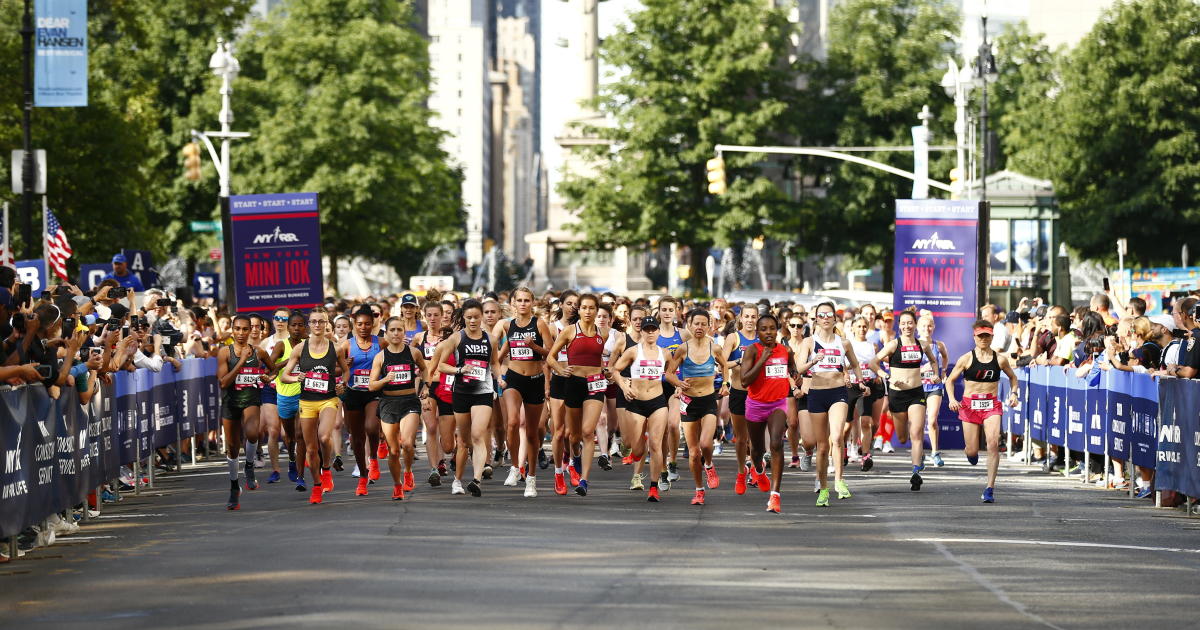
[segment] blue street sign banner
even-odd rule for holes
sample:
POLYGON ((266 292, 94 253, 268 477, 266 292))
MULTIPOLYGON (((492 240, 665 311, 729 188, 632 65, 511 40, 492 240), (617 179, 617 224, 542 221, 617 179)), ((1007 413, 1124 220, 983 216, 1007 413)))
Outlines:
POLYGON ((195 298, 217 298, 220 284, 220 279, 219 274, 211 273, 198 272, 194 275, 193 284, 193 293, 195 298))
MULTIPOLYGON (((1151 468, 1155 467, 1155 445, 1158 439, 1159 397, 1159 381, 1148 375, 1133 375, 1131 382, 1131 406, 1132 420, 1131 433, 1132 459, 1135 465, 1151 468)), ((1199 417, 1200 407, 1193 406, 1190 410, 1193 414, 1190 424, 1194 425, 1199 417)), ((1166 381, 1175 379, 1162 379, 1166 381)))
POLYGON ((1047 390, 1048 399, 1047 408, 1047 441, 1056 445, 1064 445, 1067 431, 1066 420, 1068 411, 1066 402, 1067 396, 1067 375, 1062 369, 1048 369, 1047 390))
POLYGON ((34 99, 36 107, 85 107, 88 103, 88 69, 87 0, 37 0, 35 6, 35 18, 34 99))
POLYGON ((262 312, 284 307, 296 309, 310 308, 324 302, 319 215, 316 192, 235 196, 230 198, 233 256, 226 269, 233 269, 236 288, 236 304, 238 312, 262 312))
POLYGON ((1067 389, 1066 397, 1067 419, 1067 444, 1070 449, 1076 451, 1083 451, 1085 447, 1085 419, 1087 384, 1084 379, 1069 374, 1066 381, 1067 389))
POLYGON ((81 264, 78 281, 80 289, 87 291, 94 290, 112 270, 111 264, 98 263, 100 264, 81 264))
POLYGON ((21 283, 31 285, 32 296, 36 299, 40 292, 47 289, 46 280, 47 276, 46 271, 46 265, 44 260, 28 260, 24 261, 16 261, 15 266, 18 273, 18 278, 21 283))
POLYGON ((141 282, 143 287, 148 289, 158 285, 158 277, 157 273, 154 269, 153 256, 148 250, 124 249, 122 251, 127 260, 127 270, 137 276, 141 282))

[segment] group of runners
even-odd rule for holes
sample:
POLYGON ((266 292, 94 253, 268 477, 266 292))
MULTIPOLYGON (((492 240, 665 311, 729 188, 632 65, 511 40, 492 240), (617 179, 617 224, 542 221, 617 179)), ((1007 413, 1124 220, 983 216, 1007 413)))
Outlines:
POLYGON ((809 323, 804 313, 752 304, 728 305, 723 299, 682 312, 679 300, 665 295, 651 305, 567 291, 539 299, 527 288, 517 288, 504 304, 494 297, 458 301, 451 295, 359 303, 339 315, 324 308, 233 317, 230 341, 217 352, 222 421, 230 487, 228 510, 240 508, 240 467, 248 490, 259 489, 252 456, 265 440, 271 468, 267 483, 282 482, 279 442, 286 443, 288 479, 316 505, 334 488, 333 470, 341 471, 344 431, 355 461, 356 495, 365 497, 382 475, 380 460, 386 460, 394 501, 415 490, 418 433, 423 427, 429 486, 438 487, 450 476, 450 493, 479 495, 497 467, 509 462, 503 486, 524 486, 524 497, 538 497, 538 470, 552 472, 554 494, 587 496, 594 469, 612 470, 616 459, 633 470, 628 488, 657 503, 678 479, 679 440, 695 489, 690 504, 701 506, 721 482, 713 458, 723 436, 730 435, 735 447, 735 494, 753 487, 768 495, 766 511, 780 513, 783 467, 815 468, 816 506, 829 507, 831 486, 839 500, 852 497, 843 473, 854 453, 864 472, 872 469, 880 419, 886 406, 900 440, 911 443, 911 491, 921 490, 926 426, 930 427, 934 466, 944 465, 937 443, 936 417, 942 398, 962 379, 963 397, 949 396, 949 406, 962 421, 967 461, 977 464, 981 441, 987 448, 987 483, 980 499, 992 503, 999 457, 1000 418, 999 379, 1005 375, 1017 392, 1017 378, 1006 356, 991 351, 992 324, 982 320, 974 325, 974 349, 950 362, 945 344, 933 338, 933 317, 903 310, 879 328, 871 313, 843 321, 832 301, 816 304, 809 323), (792 462, 785 461, 784 439, 792 443, 792 462))

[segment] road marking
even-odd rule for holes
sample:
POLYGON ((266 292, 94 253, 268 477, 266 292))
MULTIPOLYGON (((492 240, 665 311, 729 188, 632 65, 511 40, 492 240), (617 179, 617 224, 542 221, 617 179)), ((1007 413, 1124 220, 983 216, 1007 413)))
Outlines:
POLYGON ((58 540, 65 543, 80 541, 87 541, 105 539, 114 539, 118 536, 79 536, 69 535, 59 538, 58 540))
POLYGON ((140 518, 155 517, 165 517, 165 514, 150 513, 142 514, 133 513, 135 514, 101 515, 95 518, 106 519, 140 518))
MULTIPOLYGON (((1065 630, 1025 608, 1025 605, 1012 599, 998 586, 994 584, 984 576, 973 566, 953 554, 941 541, 943 539, 907 539, 914 541, 931 542, 939 552, 949 561, 959 566, 962 571, 972 578, 975 582, 989 591, 1001 602, 1008 605, 1018 612, 1031 620, 1054 630, 1065 630)), ((969 539, 945 539, 946 541, 967 540, 969 539)))
POLYGON ((1200 554, 1200 549, 1192 549, 1130 545, 1097 543, 1070 541, 1051 541, 975 538, 912 538, 904 540, 915 542, 924 542, 936 544, 945 543, 982 543, 1020 545, 1073 547, 1119 549, 1146 551, 1155 551, 1191 553, 1200 554))

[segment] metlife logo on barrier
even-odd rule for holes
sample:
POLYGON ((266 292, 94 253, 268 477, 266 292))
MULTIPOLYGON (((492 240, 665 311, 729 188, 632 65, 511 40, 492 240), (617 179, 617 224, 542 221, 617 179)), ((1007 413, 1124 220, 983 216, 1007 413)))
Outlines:
POLYGON ((323 302, 323 280, 321 258, 319 213, 316 192, 235 196, 230 199, 232 226, 233 259, 229 263, 235 275, 237 310, 241 312, 261 312, 283 307, 292 308, 310 308, 323 302))

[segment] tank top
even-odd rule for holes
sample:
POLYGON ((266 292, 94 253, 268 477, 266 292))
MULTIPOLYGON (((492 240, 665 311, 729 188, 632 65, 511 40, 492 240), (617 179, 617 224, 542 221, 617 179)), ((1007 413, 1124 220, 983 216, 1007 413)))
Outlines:
POLYGON ((757 343, 757 336, 750 338, 745 337, 740 331, 736 331, 738 342, 728 358, 729 362, 737 361, 741 359, 744 353, 745 348, 757 343))
POLYGON ((875 376, 874 372, 867 366, 871 358, 873 358, 877 351, 876 346, 868 340, 862 341, 851 341, 851 345, 860 366, 860 375, 862 380, 872 380, 875 376))
POLYGON ((507 338, 509 349, 509 360, 514 361, 536 361, 541 359, 528 345, 529 340, 541 347, 546 347, 539 329, 537 317, 531 317, 529 323, 525 326, 518 326, 516 318, 511 318, 509 322, 507 338))
POLYGON ((715 356, 712 351, 712 344, 710 341, 709 348, 709 356, 703 363, 696 363, 690 358, 690 354, 685 347, 685 356, 680 365, 680 370, 683 378, 694 378, 709 377, 714 375, 716 363, 715 356))
POLYGON ((389 392, 409 391, 415 389, 416 377, 416 366, 409 346, 405 345, 401 351, 397 353, 392 352, 386 348, 382 348, 383 358, 383 374, 389 376, 388 384, 384 385, 383 390, 389 392))
POLYGON ((668 351, 668 353, 673 353, 678 346, 682 344, 682 336, 680 330, 676 327, 673 332, 672 336, 668 337, 660 334, 657 340, 657 345, 662 348, 668 351))
POLYGON ((842 372, 844 363, 847 359, 844 352, 844 342, 840 336, 835 335, 833 341, 824 346, 814 335, 812 339, 812 346, 813 358, 820 360, 809 370, 814 374, 821 373, 835 373, 842 372))
MULTIPOLYGON (((634 347, 635 343, 631 335, 625 333, 625 348, 628 349, 634 347)), ((623 370, 620 371, 620 375, 631 378, 631 371, 632 363, 626 366, 623 370)))
MULTIPOLYGON (((278 395, 283 396, 298 396, 301 392, 302 385, 300 382, 292 383, 282 383, 281 374, 276 377, 275 382, 278 395)), ((284 351, 279 360, 278 366, 282 369, 291 357, 293 348, 289 337, 282 340, 284 351)), ((293 374, 300 376, 299 366, 298 363, 293 369, 293 374)))
MULTIPOLYGON (((762 368, 762 372, 758 376, 748 387, 749 396, 759 402, 774 402, 784 398, 789 394, 788 372, 788 347, 781 343, 777 343, 762 368)), ((759 354, 766 352, 766 348, 757 342, 753 346, 759 354)))
POLYGON ((997 355, 994 351, 992 361, 985 362, 981 362, 976 353, 976 349, 972 348, 971 352, 972 360, 966 371, 962 374, 965 381, 989 383, 998 382, 1000 377, 1000 368, 997 355))
POLYGON ((889 357, 889 363, 892 368, 917 369, 921 368, 921 358, 923 351, 919 343, 910 345, 903 342, 902 338, 896 337, 897 347, 889 357))
POLYGON ((605 340, 600 337, 597 329, 597 335, 591 336, 584 335, 580 324, 576 324, 576 329, 574 337, 569 343, 567 349, 567 362, 569 366, 590 367, 601 367, 603 351, 605 340))
MULTIPOLYGON (((233 383, 228 389, 232 391, 242 391, 260 388, 261 383, 260 376, 266 372, 259 359, 257 346, 249 344, 252 350, 252 354, 238 370, 233 383)), ((239 360, 233 346, 230 346, 228 352, 227 367, 231 372, 239 360)))
MULTIPOLYGON (((567 348, 563 348, 558 352, 556 359, 559 363, 566 363, 568 360, 567 348)), ((554 321, 556 329, 556 337, 561 334, 565 327, 565 322, 561 319, 554 321)))
POLYGON ((930 362, 927 356, 922 351, 921 362, 921 380, 923 385, 935 388, 939 387, 932 384, 932 379, 940 373, 940 361, 935 340, 930 339, 929 342, 934 355, 934 362, 930 362))
POLYGON ((429 334, 429 331, 424 331, 422 335, 422 341, 419 343, 424 359, 428 361, 432 359, 437 346, 439 342, 429 342, 428 338, 429 334))
POLYGON ((356 390, 364 391, 368 390, 371 368, 375 357, 380 351, 378 336, 371 336, 371 346, 365 350, 361 349, 358 338, 353 336, 349 340, 349 354, 351 375, 350 380, 350 387, 356 390))
MULTIPOLYGON (((452 403, 452 389, 457 375, 437 372, 438 376, 438 385, 435 390, 435 396, 439 399, 446 403, 452 403)), ((449 366, 454 367, 458 364, 454 353, 446 357, 446 362, 449 366)))
POLYGON ((313 356, 309 343, 305 342, 305 347, 297 363, 301 376, 301 386, 300 399, 308 401, 324 401, 336 396, 334 376, 336 372, 337 360, 334 344, 331 340, 321 358, 313 356))
POLYGON ((630 378, 634 379, 650 381, 661 380, 664 374, 665 364, 663 351, 660 347, 656 358, 649 358, 645 356, 643 346, 638 343, 636 357, 630 366, 631 375, 630 378))
POLYGON ((623 333, 622 333, 614 328, 610 328, 602 350, 601 361, 603 367, 607 367, 610 363, 612 353, 615 348, 616 343, 623 333))
POLYGON ((413 338, 419 333, 424 331, 423 325, 419 319, 416 320, 417 327, 413 330, 405 330, 404 333, 405 342, 406 344, 410 343, 413 338))
POLYGON ((453 386, 453 392, 461 394, 483 394, 493 392, 492 380, 489 368, 492 356, 492 349, 490 339, 487 333, 483 331, 481 339, 472 339, 464 329, 459 334, 459 342, 455 352, 456 363, 462 366, 462 374, 455 376, 453 386))

